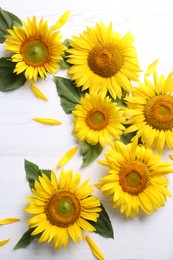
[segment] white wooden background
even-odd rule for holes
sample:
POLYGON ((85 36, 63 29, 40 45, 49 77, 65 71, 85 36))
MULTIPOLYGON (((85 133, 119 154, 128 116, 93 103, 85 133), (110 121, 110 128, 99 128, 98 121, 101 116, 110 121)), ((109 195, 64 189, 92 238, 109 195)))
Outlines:
MULTIPOLYGON (((27 229, 28 214, 23 211, 26 204, 26 196, 31 195, 24 171, 24 158, 38 164, 41 168, 56 169, 59 158, 70 148, 76 144, 71 132, 72 127, 71 116, 67 116, 61 109, 53 80, 51 76, 36 84, 48 98, 49 102, 41 101, 34 96, 27 84, 19 89, 8 93, 0 93, 0 219, 8 217, 19 217, 22 221, 0 227, 0 240, 11 237, 10 243, 0 248, 0 260, 13 260, 70 259, 93 260, 94 258, 85 241, 78 244, 70 243, 68 249, 54 250, 51 244, 38 245, 35 241, 25 249, 13 250, 15 244, 27 229), (46 126, 32 121, 32 117, 49 117, 56 118, 64 123, 59 126, 46 126)), ((160 58, 158 71, 167 75, 173 68, 173 5, 172 0, 143 1, 135 0, 108 0, 104 1, 100 0, 48 0, 0 0, 0 6, 4 9, 14 13, 24 21, 26 17, 36 15, 39 19, 43 16, 48 20, 50 25, 56 22, 57 18, 69 8, 71 12, 71 17, 61 31, 65 39, 80 33, 88 26, 94 26, 96 22, 104 21, 107 25, 112 21, 114 29, 124 34, 131 30, 136 39, 135 43, 142 69, 146 68, 155 59, 160 58)), ((173 231, 173 198, 168 200, 165 207, 161 208, 150 216, 128 219, 119 214, 119 210, 112 210, 108 197, 103 197, 96 188, 95 194, 99 195, 110 216, 115 231, 115 239, 105 239, 94 233, 90 235, 98 244, 107 260, 141 259, 164 260, 173 260, 173 247, 172 243, 173 231)), ((95 184, 107 171, 95 162, 85 169, 81 169, 82 158, 79 153, 66 165, 64 169, 72 169, 81 173, 84 180, 88 178, 95 184)), ((169 175, 169 189, 173 194, 173 176, 169 175)), ((169 160, 170 151, 164 151, 163 160, 169 160)), ((3 45, 0 45, 0 55, 4 55, 3 45)), ((65 76, 65 72, 58 72, 57 75, 65 76)))

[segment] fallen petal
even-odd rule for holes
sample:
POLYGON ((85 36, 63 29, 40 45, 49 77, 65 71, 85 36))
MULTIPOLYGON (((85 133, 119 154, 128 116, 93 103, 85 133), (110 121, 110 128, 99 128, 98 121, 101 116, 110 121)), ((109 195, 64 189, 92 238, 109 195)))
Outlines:
POLYGON ((70 15, 70 10, 67 11, 60 17, 56 23, 55 27, 57 28, 55 29, 58 29, 64 25, 67 21, 70 15))
POLYGON ((32 91, 37 98, 38 96, 38 98, 43 100, 48 101, 48 100, 44 94, 33 84, 30 85, 32 91))
POLYGON ((102 253, 98 247, 92 239, 88 236, 86 236, 86 240, 94 256, 99 260, 104 260, 105 259, 102 253))
POLYGON ((49 118, 33 118, 34 121, 44 124, 55 125, 59 125, 63 123, 55 119, 49 118))
POLYGON ((19 218, 4 218, 6 219, 1 219, 0 221, 0 225, 10 224, 16 222, 20 220, 19 218))
POLYGON ((60 167, 67 163, 70 159, 71 160, 76 153, 78 149, 78 146, 76 146, 74 147, 65 153, 62 157, 58 163, 58 167, 60 167))
POLYGON ((3 246, 9 242, 10 238, 7 239, 2 241, 0 241, 0 246, 3 246))

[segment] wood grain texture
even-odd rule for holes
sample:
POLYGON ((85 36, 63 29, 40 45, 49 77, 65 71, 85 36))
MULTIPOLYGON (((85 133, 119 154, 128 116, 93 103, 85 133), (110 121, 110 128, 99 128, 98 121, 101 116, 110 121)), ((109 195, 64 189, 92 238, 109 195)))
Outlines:
MULTIPOLYGON (((40 81, 36 84, 50 101, 45 102, 36 98, 31 91, 27 82, 21 89, 6 93, 0 92, 0 194, 1 201, 0 206, 0 218, 13 217, 20 217, 21 221, 13 224, 0 227, 0 240, 11 237, 10 242, 0 249, 0 260, 43 260, 66 259, 77 260, 90 260, 94 259, 85 241, 77 244, 70 243, 68 250, 53 250, 52 244, 38 245, 36 241, 27 248, 13 251, 13 247, 27 228, 28 215, 23 210, 26 204, 26 196, 30 195, 30 190, 25 178, 24 165, 24 159, 30 160, 43 168, 55 169, 58 175, 57 163, 62 155, 76 144, 72 134, 71 116, 65 114, 62 110, 52 77, 50 75, 46 80, 40 81), (43 125, 33 121, 33 117, 52 117, 64 123, 58 126, 43 125)), ((69 8, 71 12, 71 16, 68 22, 62 29, 64 39, 80 33, 88 26, 94 26, 96 22, 102 21, 108 25, 112 21, 114 30, 119 31, 122 35, 130 31, 135 36, 135 43, 142 69, 146 69, 150 63, 159 57, 158 71, 166 76, 173 68, 173 9, 172 0, 147 1, 125 0, 118 1, 112 0, 102 1, 94 0, 36 0, 1 0, 1 8, 14 13, 23 20, 30 16, 45 17, 51 25, 56 22, 59 16, 69 8)), ((173 260, 173 253, 172 239, 173 233, 173 199, 168 199, 166 206, 148 216, 131 219, 127 219, 116 210, 112 209, 108 198, 103 196, 96 188, 94 193, 99 196, 110 216, 114 228, 115 236, 114 240, 103 238, 95 234, 90 234, 101 249, 107 260, 173 260)), ((82 174, 83 180, 90 178, 91 182, 96 183, 100 177, 104 175, 106 169, 101 168, 96 161, 87 168, 81 169, 82 159, 78 151, 73 160, 66 165, 64 169, 71 169, 82 174)), ((170 182, 169 189, 173 194, 173 176, 168 176, 170 182)), ((161 159, 169 161, 169 151, 165 151, 161 159)), ((4 55, 3 45, 0 45, 0 56, 4 55)), ((59 71, 57 75, 66 76, 65 71, 59 71)))

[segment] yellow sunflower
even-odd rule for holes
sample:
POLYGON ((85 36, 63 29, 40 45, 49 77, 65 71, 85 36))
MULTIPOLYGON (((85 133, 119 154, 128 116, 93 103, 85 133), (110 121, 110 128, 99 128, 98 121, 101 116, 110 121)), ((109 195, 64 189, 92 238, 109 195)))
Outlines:
POLYGON ((123 37, 118 33, 113 32, 111 23, 108 28, 102 23, 98 24, 98 22, 94 28, 89 28, 85 31, 79 37, 73 36, 70 42, 71 47, 68 51, 70 55, 68 61, 72 65, 68 72, 76 83, 78 88, 82 86, 82 90, 89 89, 90 94, 101 92, 106 94, 108 90, 109 92, 114 99, 117 95, 120 99, 122 95, 122 91, 121 87, 125 89, 127 92, 131 92, 131 86, 129 80, 137 81, 138 77, 138 72, 140 71, 135 48, 133 45, 134 39, 130 33, 128 33, 123 37))
POLYGON ((100 161, 101 164, 109 168, 108 174, 99 181, 101 182, 98 186, 104 194, 112 195, 113 207, 117 207, 120 206, 120 211, 125 213, 127 217, 136 216, 139 214, 139 209, 141 209, 147 214, 149 214, 156 209, 164 205, 165 200, 166 202, 166 196, 171 196, 171 195, 167 188, 168 181, 163 175, 167 174, 172 172, 171 164, 167 162, 160 162, 160 155, 158 154, 154 155, 151 149, 148 149, 143 146, 138 146, 136 141, 126 146, 122 142, 116 141, 108 151, 108 154, 106 154, 106 161, 100 161))
POLYGON ((24 73, 26 78, 30 80, 33 79, 37 82, 38 75, 43 78, 47 77, 47 73, 56 73, 58 67, 59 67, 58 63, 62 60, 62 55, 66 47, 60 41, 62 37, 58 29, 65 23, 69 16, 69 11, 67 11, 57 22, 53 27, 48 28, 48 22, 41 19, 38 24, 34 15, 32 19, 27 18, 27 23, 22 21, 23 27, 12 26, 14 28, 8 30, 9 35, 6 36, 5 47, 6 50, 14 53, 11 58, 16 64, 14 71, 17 74, 24 73))
POLYGON ((62 170, 60 174, 59 182, 52 170, 51 175, 51 181, 44 173, 35 182, 35 186, 32 192, 35 197, 28 197, 30 204, 28 204, 25 210, 30 214, 34 214, 36 215, 29 220, 29 228, 35 228, 31 234, 32 236, 40 235, 38 242, 41 243, 47 241, 48 243, 54 238, 54 248, 67 247, 69 236, 71 237, 74 242, 78 243, 80 239, 83 240, 82 230, 90 232, 95 231, 95 228, 90 224, 88 220, 96 222, 100 211, 101 211, 100 202, 96 197, 91 195, 93 189, 91 184, 88 184, 88 180, 79 185, 81 179, 80 174, 77 173, 73 175, 71 171, 64 171, 62 170))
POLYGON ((166 143, 170 149, 173 150, 173 96, 172 98, 173 90, 173 72, 170 73, 166 79, 162 74, 159 78, 156 71, 153 73, 154 79, 154 84, 145 76, 145 84, 139 83, 139 87, 134 87, 132 96, 130 96, 125 99, 129 108, 132 108, 126 110, 125 115, 130 116, 126 123, 130 125, 125 132, 126 133, 137 131, 136 136, 141 139, 144 145, 148 148, 153 145, 159 153, 163 150, 166 143))
POLYGON ((111 98, 105 96, 101 94, 97 95, 89 95, 88 93, 81 99, 80 104, 77 104, 75 108, 72 112, 74 119, 73 121, 74 125, 73 131, 74 131, 76 137, 80 142, 86 140, 90 145, 95 145, 99 142, 103 148, 105 144, 105 141, 110 142, 112 137, 117 140, 119 140, 123 129, 124 131, 124 126, 121 124, 125 121, 125 117, 122 116, 122 112, 120 108, 116 104, 111 102, 111 98))

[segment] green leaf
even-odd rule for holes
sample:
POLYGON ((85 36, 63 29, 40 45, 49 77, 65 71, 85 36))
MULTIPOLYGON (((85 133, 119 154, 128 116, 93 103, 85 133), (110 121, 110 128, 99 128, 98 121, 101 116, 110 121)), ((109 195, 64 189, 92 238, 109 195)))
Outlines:
POLYGON ((61 105, 63 109, 67 114, 71 113, 74 109, 76 105, 76 104, 80 103, 80 99, 85 93, 86 92, 81 92, 70 79, 67 79, 62 77, 54 76, 54 80, 56 85, 57 91, 61 101, 61 105))
POLYGON ((91 145, 89 144, 85 141, 83 141, 81 146, 83 158, 83 162, 82 167, 86 166, 96 159, 101 153, 103 149, 101 145, 99 143, 95 145, 91 145))
POLYGON ((62 68, 62 70, 65 69, 69 69, 70 65, 67 61, 66 63, 66 58, 65 60, 64 56, 62 61, 60 61, 59 65, 61 70, 62 68))
MULTIPOLYGON (((65 51, 63 55, 62 54, 63 59, 59 64, 61 69, 70 69, 68 68, 72 65, 67 62, 68 57, 66 56, 68 55, 66 51, 65 51)), ((68 39, 66 39, 63 44, 69 49, 70 47, 70 40, 68 39)))
POLYGON ((26 79, 24 75, 22 73, 18 75, 14 73, 13 72, 13 71, 15 67, 16 63, 12 62, 10 58, 6 58, 2 57, 1 59, 0 57, 0 91, 4 91, 4 92, 16 89, 20 87, 25 83, 26 79))
POLYGON ((43 173, 51 180, 51 170, 43 169, 40 171, 43 173))
POLYGON ((125 144, 126 144, 130 143, 132 138, 136 135, 136 132, 132 132, 134 133, 122 134, 120 137, 120 141, 125 144))
POLYGON ((122 89, 122 97, 120 98, 116 97, 118 98, 114 99, 110 96, 112 100, 112 102, 118 103, 117 104, 118 106, 123 107, 127 107, 127 105, 125 101, 124 100, 125 96, 126 97, 128 93, 126 90, 122 89))
POLYGON ((4 34, 5 35, 9 34, 7 30, 10 29, 12 29, 13 26, 22 26, 22 22, 21 21, 18 17, 11 13, 2 9, 1 7, 0 10, 0 43, 3 43, 5 40, 4 34))
POLYGON ((38 177, 41 176, 41 171, 37 165, 29 161, 25 160, 25 167, 26 177, 29 183, 30 188, 34 188, 35 179, 36 180, 38 180, 38 177))
POLYGON ((50 180, 51 178, 51 170, 43 169, 39 169, 39 167, 35 164, 27 160, 25 160, 25 167, 26 177, 29 183, 31 189, 35 187, 34 186, 35 180, 38 180, 38 177, 43 175, 41 174, 44 173, 50 180))
POLYGON ((30 229, 24 233, 20 240, 18 241, 14 248, 15 249, 23 248, 27 247, 34 239, 36 237, 31 235, 31 234, 35 228, 32 228, 30 229))
POLYGON ((96 229, 95 233, 97 233, 102 236, 105 237, 110 238, 114 238, 114 233, 112 225, 108 215, 105 209, 101 203, 101 205, 102 211, 99 213, 100 215, 98 219, 97 218, 97 222, 92 221, 88 221, 90 222, 92 226, 94 226, 96 229))
POLYGON ((122 97, 121 99, 117 98, 114 100, 112 101, 116 103, 117 103, 118 106, 123 107, 127 107, 126 103, 124 102, 124 98, 122 97))

